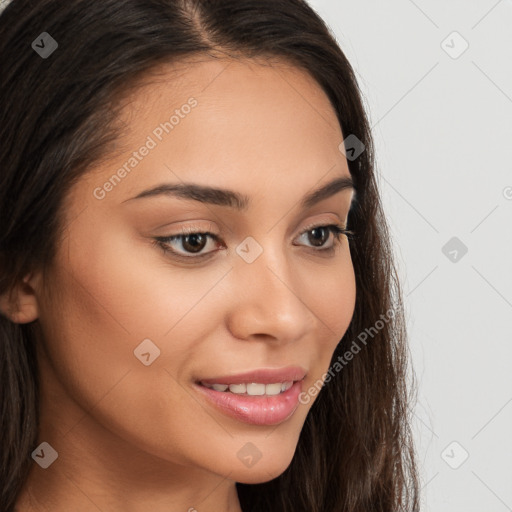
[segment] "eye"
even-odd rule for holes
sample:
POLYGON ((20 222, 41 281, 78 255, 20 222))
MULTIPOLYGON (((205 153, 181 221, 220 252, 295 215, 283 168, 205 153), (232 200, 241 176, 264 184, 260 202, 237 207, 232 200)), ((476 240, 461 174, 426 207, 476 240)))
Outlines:
POLYGON ((301 233, 300 237, 306 237, 307 241, 312 243, 312 247, 322 247, 317 251, 322 252, 332 252, 341 242, 342 235, 346 235, 348 239, 352 238, 353 233, 345 228, 344 226, 337 224, 333 224, 329 225, 317 225, 309 226, 301 233), (325 248, 325 242, 329 240, 331 234, 333 235, 332 244, 325 248))
POLYGON ((166 237, 155 237, 155 242, 166 254, 169 253, 174 257, 182 261, 199 260, 210 256, 214 251, 201 252, 208 246, 208 242, 214 241, 220 243, 220 239, 216 234, 209 232, 202 232, 193 226, 182 229, 180 234, 173 235, 166 237), (176 245, 181 246, 181 251, 175 249, 176 245))
MULTIPOLYGON (((159 246, 164 252, 179 260, 188 262, 201 260, 211 257, 215 250, 205 251, 203 250, 208 247, 209 242, 215 242, 220 245, 224 245, 218 235, 210 232, 203 232, 194 227, 189 227, 182 230, 180 234, 177 234, 166 237, 155 237, 153 243, 159 246), (175 249, 176 245, 181 246, 181 250, 175 249)), ((300 239, 305 237, 311 248, 320 253, 331 253, 341 242, 342 235, 346 235, 348 239, 352 238, 353 232, 348 230, 344 226, 337 224, 329 225, 317 225, 309 226, 297 237, 300 239), (332 234, 332 243, 327 247, 325 247, 326 242, 330 239, 332 234)), ((215 247, 215 243, 209 243, 215 247)))

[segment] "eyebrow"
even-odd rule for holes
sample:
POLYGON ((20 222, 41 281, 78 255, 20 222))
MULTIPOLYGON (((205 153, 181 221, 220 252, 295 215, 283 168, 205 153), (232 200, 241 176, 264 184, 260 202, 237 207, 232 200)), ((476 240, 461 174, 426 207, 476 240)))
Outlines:
MULTIPOLYGON (((144 191, 133 197, 122 202, 125 202, 145 198, 153 197, 162 195, 197 201, 204 203, 231 208, 241 211, 246 210, 250 203, 250 198, 246 195, 231 190, 190 183, 185 183, 173 184, 165 183, 144 191)), ((351 177, 339 177, 310 192, 303 197, 299 206, 303 209, 309 208, 322 201, 338 193, 343 190, 351 189, 355 197, 356 191, 355 186, 351 177)))

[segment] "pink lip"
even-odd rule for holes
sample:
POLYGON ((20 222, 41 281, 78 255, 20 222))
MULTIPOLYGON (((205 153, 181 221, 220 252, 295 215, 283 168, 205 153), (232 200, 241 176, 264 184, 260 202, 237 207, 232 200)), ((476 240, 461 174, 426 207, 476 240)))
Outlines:
POLYGON ((303 379, 307 372, 302 367, 296 366, 290 366, 285 368, 273 369, 259 369, 253 370, 240 374, 201 379, 197 381, 208 384, 230 384, 253 383, 259 383, 268 384, 291 381, 299 381, 303 379))
MULTIPOLYGON (((205 397, 215 404, 220 411, 242 422, 257 425, 275 425, 281 423, 290 417, 295 411, 299 404, 298 399, 301 392, 302 385, 302 381, 296 381, 288 390, 278 395, 272 396, 261 396, 237 395, 233 393, 216 391, 199 384, 194 384, 199 392, 203 393, 205 397)), ((262 382, 260 379, 255 382, 262 382)))

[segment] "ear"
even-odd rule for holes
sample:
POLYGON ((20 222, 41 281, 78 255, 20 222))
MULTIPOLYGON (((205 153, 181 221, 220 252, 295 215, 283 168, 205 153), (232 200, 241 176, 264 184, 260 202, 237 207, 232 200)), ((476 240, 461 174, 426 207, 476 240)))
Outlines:
POLYGON ((7 290, 4 294, 0 295, 0 311, 14 323, 28 323, 37 319, 39 315, 38 301, 36 292, 39 275, 34 276, 29 273, 22 281, 22 283, 17 284, 10 294, 7 290))

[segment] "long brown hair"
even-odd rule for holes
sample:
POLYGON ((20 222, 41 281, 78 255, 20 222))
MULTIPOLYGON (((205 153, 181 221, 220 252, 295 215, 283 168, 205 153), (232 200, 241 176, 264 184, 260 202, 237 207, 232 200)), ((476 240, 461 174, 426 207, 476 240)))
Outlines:
MULTIPOLYGON (((156 66, 198 54, 212 55, 219 50, 235 58, 279 57, 307 71, 325 91, 337 115, 344 136, 353 135, 365 145, 362 154, 348 162, 357 193, 348 218, 348 227, 356 234, 350 241, 357 288, 355 311, 350 326, 335 350, 332 365, 352 347, 355 340, 367 339, 355 356, 325 384, 306 418, 292 462, 281 476, 262 484, 236 484, 243 512, 342 512, 390 512, 419 510, 418 481, 410 422, 414 373, 408 385, 408 351, 402 299, 389 233, 376 182, 372 138, 355 73, 324 22, 304 0, 13 0, 0 17, 0 54, 2 65, 0 88, 0 294, 6 294, 32 270, 48 268, 63 232, 62 203, 71 186, 94 164, 110 154, 118 133, 115 128, 117 100, 156 66), (59 45, 49 58, 42 58, 31 46, 37 35, 46 31, 59 45)), ((17 324, 0 314, 0 367, 1 391, 0 510, 11 512, 30 468, 38 430, 38 383, 34 323, 17 324)))

